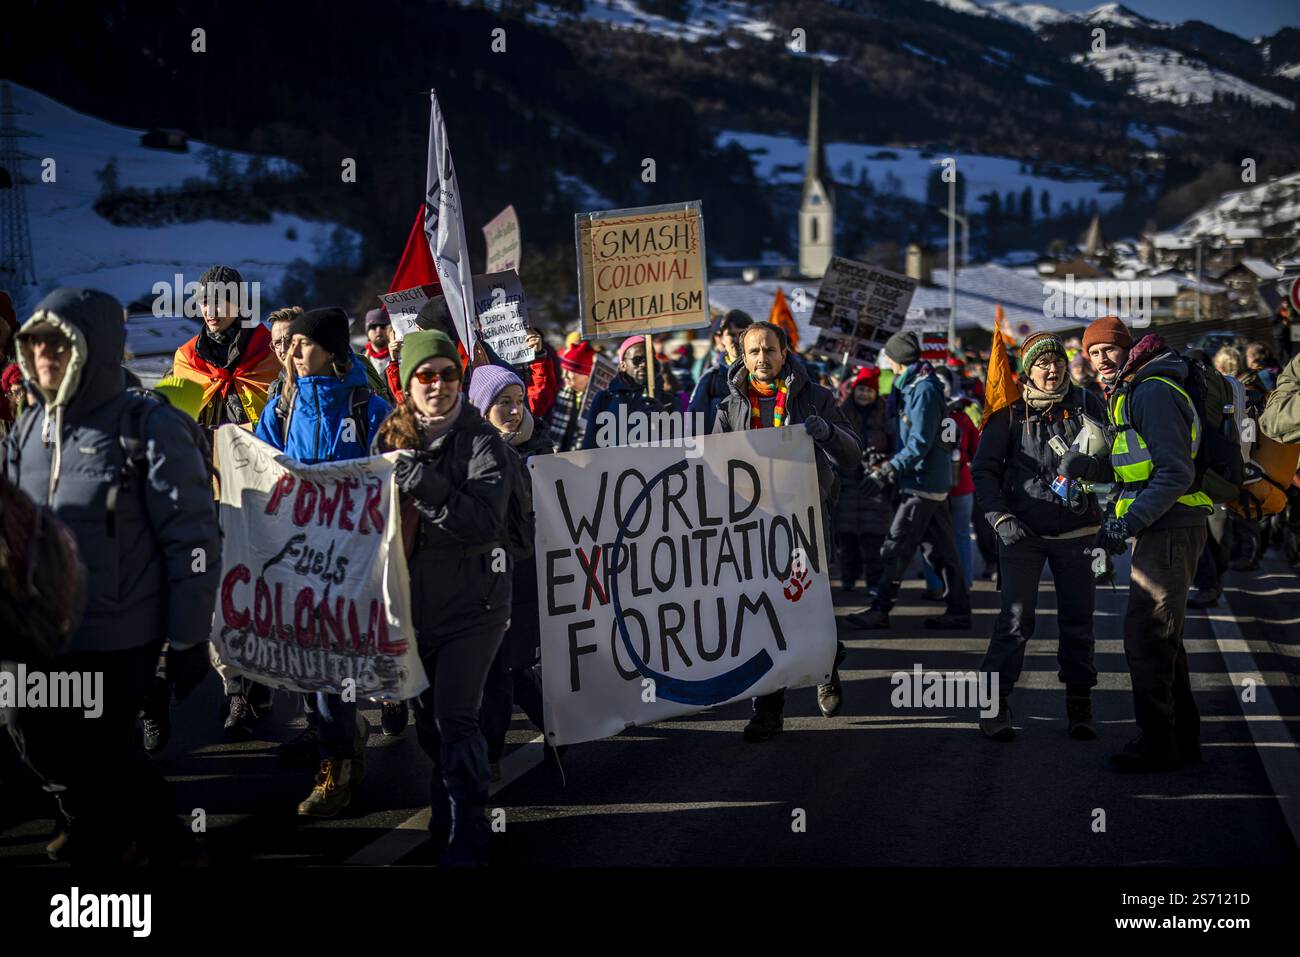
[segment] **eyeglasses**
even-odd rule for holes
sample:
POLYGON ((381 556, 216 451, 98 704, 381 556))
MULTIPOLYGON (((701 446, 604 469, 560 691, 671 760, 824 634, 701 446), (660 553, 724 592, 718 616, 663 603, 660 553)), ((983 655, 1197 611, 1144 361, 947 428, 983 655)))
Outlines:
POLYGON ((461 380, 461 371, 453 366, 440 371, 425 369, 419 369, 413 373, 413 378, 421 384, 428 385, 437 382, 455 383, 461 380))
POLYGON ((272 347, 277 353, 282 354, 288 351, 292 337, 285 337, 272 340, 272 347))

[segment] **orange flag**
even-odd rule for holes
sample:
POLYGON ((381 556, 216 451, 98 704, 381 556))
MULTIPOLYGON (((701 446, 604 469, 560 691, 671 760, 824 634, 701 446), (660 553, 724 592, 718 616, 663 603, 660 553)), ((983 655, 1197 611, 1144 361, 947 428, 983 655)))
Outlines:
POLYGON ((1014 348, 1017 344, 1016 339, 1009 326, 1003 307, 999 304, 995 304, 995 330, 1008 348, 1014 348))
POLYGON ((789 341, 789 345, 792 350, 798 350, 799 336, 797 327, 786 299, 780 287, 778 287, 768 321, 776 325, 784 330, 789 341))
MULTIPOLYGON (((984 405, 981 417, 981 429, 988 421, 990 415, 1000 409, 1008 407, 1021 398, 1021 392, 1011 366, 1004 335, 999 324, 997 331, 993 338, 993 346, 986 377, 984 405)), ((997 309, 997 315, 1002 313, 1000 305, 997 309)))

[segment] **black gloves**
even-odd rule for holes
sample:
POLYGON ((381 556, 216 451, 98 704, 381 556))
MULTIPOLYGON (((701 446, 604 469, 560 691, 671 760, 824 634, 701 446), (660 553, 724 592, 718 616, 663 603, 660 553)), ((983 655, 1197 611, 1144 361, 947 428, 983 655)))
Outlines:
POLYGON ((1110 518, 1103 523, 1097 535, 1096 544, 1105 549, 1109 553, 1115 555, 1124 554, 1127 550, 1127 539, 1133 535, 1125 518, 1110 518))
POLYGON ((1000 518, 994 525, 994 530, 1003 544, 1009 547, 1026 538, 1029 533, 1013 515, 1007 514, 1000 518))
POLYGON ((403 455, 398 458, 393 474, 395 482, 400 490, 409 494, 419 483, 423 472, 423 463, 413 455, 403 455))
POLYGON ((882 494, 896 479, 896 470, 887 459, 883 464, 864 475, 863 484, 882 494))
POLYGON ((1059 468, 1059 473, 1072 480, 1083 480, 1091 482, 1104 482, 1111 478, 1107 473, 1107 469, 1097 457, 1078 451, 1070 450, 1062 457, 1059 468))
POLYGON ((832 426, 820 416, 813 414, 804 420, 803 424, 806 430, 815 442, 822 443, 828 440, 832 434, 832 426))
POLYGON ((183 700, 200 684, 210 669, 208 642, 201 642, 195 646, 180 650, 173 646, 168 649, 166 657, 165 673, 167 681, 171 684, 178 700, 183 700))
POLYGON ((447 479, 435 468, 428 465, 419 455, 408 454, 400 456, 394 468, 394 480, 400 491, 435 509, 441 507, 451 494, 452 488, 447 479))

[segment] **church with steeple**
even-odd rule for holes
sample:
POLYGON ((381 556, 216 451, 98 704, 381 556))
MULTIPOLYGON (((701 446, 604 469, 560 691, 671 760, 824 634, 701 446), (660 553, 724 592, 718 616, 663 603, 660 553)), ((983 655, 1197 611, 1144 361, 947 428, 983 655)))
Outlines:
POLYGON ((818 75, 813 72, 807 159, 799 217, 799 272, 803 277, 820 279, 825 275, 833 253, 834 224, 833 187, 820 142, 818 75))

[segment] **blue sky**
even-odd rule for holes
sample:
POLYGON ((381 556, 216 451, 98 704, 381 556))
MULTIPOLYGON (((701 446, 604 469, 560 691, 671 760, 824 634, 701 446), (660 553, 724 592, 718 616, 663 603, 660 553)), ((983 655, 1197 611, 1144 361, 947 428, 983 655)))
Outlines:
MULTIPOLYGON (((1249 39, 1272 34, 1284 26, 1300 26, 1300 9, 1294 0, 1177 0, 1120 0, 1124 6, 1146 17, 1167 22, 1181 22, 1187 20, 1199 20, 1249 39)), ((1041 0, 1059 9, 1077 11, 1092 9, 1104 0, 1041 0)))

